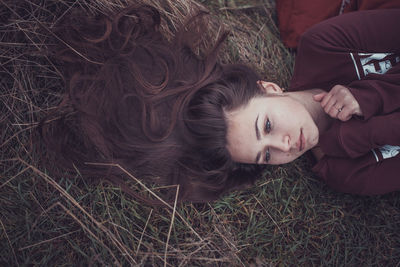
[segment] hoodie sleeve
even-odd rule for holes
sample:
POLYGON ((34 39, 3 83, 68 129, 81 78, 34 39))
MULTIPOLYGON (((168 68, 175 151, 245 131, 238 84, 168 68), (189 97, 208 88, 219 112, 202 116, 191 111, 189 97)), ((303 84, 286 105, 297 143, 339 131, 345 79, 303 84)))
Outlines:
POLYGON ((354 159, 324 156, 312 170, 318 175, 332 188, 340 192, 364 195, 374 195, 387 193, 400 190, 399 165, 400 167, 400 147, 394 147, 391 157, 377 162, 375 151, 366 154, 361 157, 354 159))
POLYGON ((400 64, 397 64, 384 74, 370 74, 361 80, 357 80, 347 85, 349 89, 358 102, 363 113, 362 119, 367 120, 376 115, 384 114, 388 114, 400 108, 400 64))
POLYGON ((322 150, 326 155, 336 157, 345 157, 356 158, 368 153, 371 149, 380 148, 388 144, 395 146, 400 146, 400 110, 390 114, 378 116, 375 116, 366 121, 354 119, 354 118, 346 122, 335 120, 332 127, 320 136, 319 144, 322 150))
POLYGON ((400 92, 399 87, 399 66, 394 67, 400 60, 400 35, 397 28, 400 22, 400 8, 390 10, 376 10, 353 12, 329 19, 310 28, 300 39, 293 76, 289 90, 297 91, 318 88, 328 91, 336 84, 347 85, 355 96, 367 118, 373 115, 393 109, 393 105, 399 105, 400 92))

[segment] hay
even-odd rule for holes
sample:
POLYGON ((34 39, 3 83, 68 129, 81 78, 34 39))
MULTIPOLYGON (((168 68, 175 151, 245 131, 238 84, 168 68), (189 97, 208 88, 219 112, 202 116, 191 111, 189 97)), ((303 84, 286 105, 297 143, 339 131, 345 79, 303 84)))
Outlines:
MULTIPOLYGON (((185 204, 154 209, 125 196, 119 188, 106 184, 89 184, 77 171, 75 179, 49 176, 40 165, 40 157, 33 152, 32 135, 42 117, 57 106, 64 88, 62 77, 56 65, 40 52, 46 50, 54 37, 42 30, 50 28, 73 8, 81 8, 90 13, 109 12, 127 5, 134 0, 24 0, 0 0, 0 244, 0 266, 38 265, 43 266, 73 265, 142 266, 263 266, 288 265, 396 265, 400 261, 399 240, 400 202, 397 194, 373 198, 361 198, 335 193, 326 188, 313 177, 309 170, 309 162, 303 158, 289 165, 268 169, 265 175, 271 179, 262 181, 248 191, 231 194, 214 203, 199 205, 185 204)), ((276 26, 273 0, 204 0, 196 2, 189 0, 139 0, 158 7, 163 17, 162 31, 169 37, 180 22, 201 3, 211 9, 212 17, 209 22, 210 33, 202 47, 206 49, 221 30, 218 20, 232 32, 219 58, 223 62, 240 62, 252 65, 266 79, 287 87, 293 67, 293 55, 282 46, 276 26)), ((148 187, 127 173, 126 178, 131 180, 131 187, 138 192, 145 191, 158 197, 163 188, 148 187)))

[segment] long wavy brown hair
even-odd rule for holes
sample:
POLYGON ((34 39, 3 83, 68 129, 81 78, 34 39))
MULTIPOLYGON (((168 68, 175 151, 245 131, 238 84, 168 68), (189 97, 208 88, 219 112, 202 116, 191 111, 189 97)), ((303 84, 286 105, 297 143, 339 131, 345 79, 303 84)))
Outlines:
POLYGON ((200 11, 190 16, 181 26, 172 39, 167 39, 159 30, 161 20, 159 12, 152 6, 136 6, 126 8, 116 14, 92 16, 75 11, 54 28, 53 33, 59 40, 51 50, 51 55, 61 66, 65 79, 66 91, 58 108, 41 121, 40 128, 41 142, 45 144, 47 165, 49 169, 78 170, 86 177, 107 179, 119 185, 129 193, 136 194, 125 186, 119 169, 86 163, 91 162, 119 164, 137 177, 164 185, 180 185, 179 199, 200 202, 214 200, 223 193, 249 185, 259 176, 260 167, 233 163, 226 147, 226 135, 227 127, 224 112, 246 104, 251 97, 261 93, 257 87, 258 75, 247 66, 238 64, 221 64, 217 62, 217 54, 228 32, 221 33, 212 49, 202 55, 193 53, 206 30, 204 20, 207 12, 200 11))

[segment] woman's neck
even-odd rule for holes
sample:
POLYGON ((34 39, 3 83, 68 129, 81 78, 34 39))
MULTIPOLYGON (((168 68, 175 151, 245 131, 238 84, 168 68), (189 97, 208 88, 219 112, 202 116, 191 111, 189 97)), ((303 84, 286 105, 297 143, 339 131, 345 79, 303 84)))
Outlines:
POLYGON ((325 112, 321 106, 320 102, 315 101, 313 98, 314 95, 324 92, 326 92, 320 89, 309 89, 311 90, 302 91, 288 92, 292 97, 303 104, 309 112, 315 123, 316 124, 320 134, 324 133, 331 125, 334 120, 325 112))

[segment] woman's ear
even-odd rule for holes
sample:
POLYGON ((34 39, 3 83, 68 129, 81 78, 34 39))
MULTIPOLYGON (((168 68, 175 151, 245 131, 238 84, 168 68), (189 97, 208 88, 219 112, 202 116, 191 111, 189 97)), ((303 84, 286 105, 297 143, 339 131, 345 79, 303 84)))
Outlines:
POLYGON ((281 94, 283 93, 283 89, 276 84, 271 82, 268 82, 259 80, 257 82, 261 90, 267 94, 281 94))

